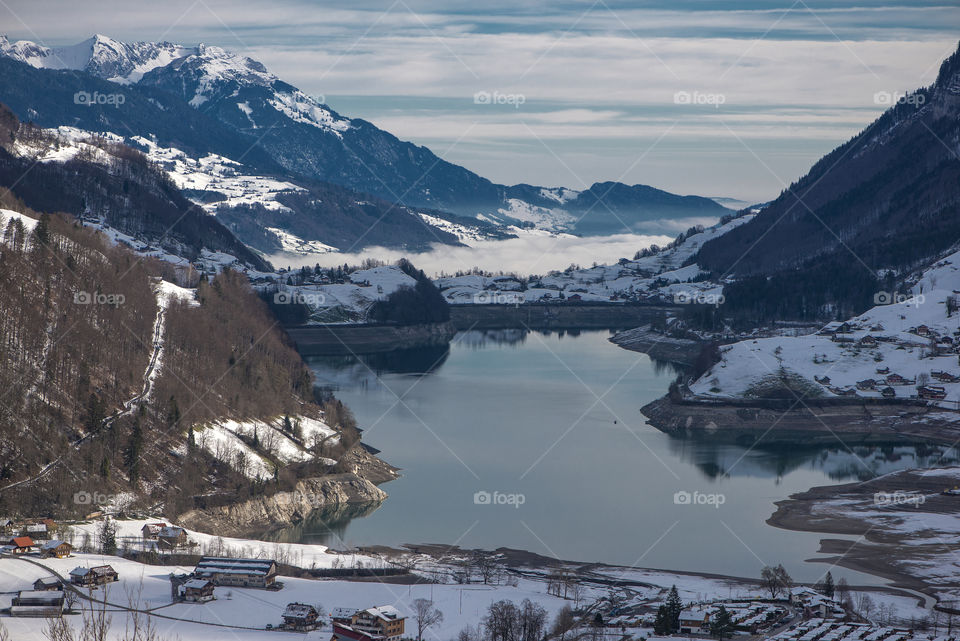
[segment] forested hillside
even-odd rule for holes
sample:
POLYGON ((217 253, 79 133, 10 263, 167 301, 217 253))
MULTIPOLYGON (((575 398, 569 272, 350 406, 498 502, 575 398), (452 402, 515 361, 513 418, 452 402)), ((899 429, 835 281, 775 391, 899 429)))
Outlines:
POLYGON ((873 305, 875 292, 900 287, 902 278, 951 249, 960 236, 960 50, 943 62, 935 83, 906 96, 855 137, 823 158, 751 221, 704 245, 694 260, 719 278, 733 277, 736 281, 725 288, 727 312, 737 311, 756 321, 774 317, 815 318, 827 315, 845 319, 873 305))
POLYGON ((192 272, 134 254, 64 215, 39 215, 5 191, 0 202, 0 309, 4 310, 0 325, 0 512, 11 514, 49 514, 57 516, 84 514, 107 503, 138 507, 159 505, 173 514, 201 503, 231 501, 288 488, 300 477, 338 470, 337 461, 359 439, 348 410, 327 398, 328 414, 314 400, 310 373, 244 277, 228 270, 207 281, 192 272), (231 438, 230 447, 218 446, 210 437, 231 438), (78 493, 97 500, 77 500, 78 493))

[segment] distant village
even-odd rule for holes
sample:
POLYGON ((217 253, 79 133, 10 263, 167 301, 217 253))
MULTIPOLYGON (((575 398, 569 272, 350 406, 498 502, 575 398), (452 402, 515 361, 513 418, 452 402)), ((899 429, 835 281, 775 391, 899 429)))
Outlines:
MULTIPOLYGON (((611 587, 596 599, 585 598, 582 585, 571 586, 578 581, 574 575, 543 574, 547 595, 572 594, 576 607, 566 606, 551 629, 546 626, 541 615, 539 634, 527 641, 615 638, 619 641, 645 641, 653 638, 722 639, 743 636, 781 641, 914 641, 952 638, 952 614, 947 622, 934 618, 905 621, 897 618, 892 607, 877 613, 862 594, 856 603, 844 581, 834 587, 831 578, 815 586, 793 585, 784 569, 767 568, 753 595, 682 602, 675 587, 665 594, 635 592, 628 599, 611 587), (949 631, 946 637, 938 635, 940 623, 949 631)), ((60 537, 67 527, 48 518, 0 521, 5 543, 0 546, 0 567, 15 560, 32 564, 45 572, 13 593, 8 609, 0 609, 0 616, 54 619, 78 615, 105 597, 110 585, 122 579, 112 563, 90 563, 88 554, 75 553, 73 544, 60 537), (51 564, 51 560, 75 560, 80 561, 73 565, 51 564)), ((158 521, 146 521, 139 530, 140 553, 151 550, 180 559, 192 558, 193 570, 169 572, 169 603, 203 607, 224 598, 231 599, 234 590, 262 590, 282 593, 285 587, 280 575, 284 566, 275 559, 196 554, 198 546, 184 528, 158 521)), ((400 641, 419 638, 408 631, 407 618, 396 606, 387 604, 358 608, 335 607, 328 610, 318 603, 304 603, 301 599, 289 601, 275 621, 263 624, 263 630, 322 634, 327 641, 400 641)), ((477 622, 478 630, 489 624, 486 618, 477 622)), ((100 521, 107 532, 110 520, 100 521)), ((479 636, 472 641, 482 641, 489 637, 479 636)), ((425 581, 437 580, 425 574, 425 581)))

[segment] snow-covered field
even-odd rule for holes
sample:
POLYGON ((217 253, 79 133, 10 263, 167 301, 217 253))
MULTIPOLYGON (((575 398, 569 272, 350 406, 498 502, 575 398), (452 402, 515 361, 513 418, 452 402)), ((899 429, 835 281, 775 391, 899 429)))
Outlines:
POLYGON ((218 193, 226 196, 224 200, 196 200, 208 213, 215 214, 218 206, 234 206, 259 204, 269 211, 290 212, 288 208, 277 201, 277 196, 285 192, 303 192, 303 188, 288 182, 248 173, 241 164, 223 156, 212 154, 197 158, 191 157, 179 149, 159 146, 149 139, 138 136, 130 140, 143 151, 148 158, 161 166, 168 174, 179 189, 218 193))
MULTIPOLYGON (((953 299, 960 288, 960 252, 949 256, 924 272, 912 291, 900 293, 877 292, 877 300, 883 303, 846 322, 848 331, 831 334, 825 332, 797 337, 779 337, 742 341, 722 348, 722 360, 689 387, 697 395, 729 398, 742 396, 763 379, 780 372, 781 368, 797 375, 819 388, 826 397, 845 392, 864 397, 879 398, 883 388, 890 387, 898 397, 917 395, 916 386, 925 383, 944 388, 947 402, 960 400, 960 383, 936 379, 934 372, 960 376, 956 347, 960 342, 960 312, 948 313, 948 299, 953 299), (876 384, 858 389, 856 383, 873 379, 876 384), (903 383, 889 376, 898 376, 908 382, 903 383)), ((840 323, 831 323, 824 330, 838 330, 840 323)))

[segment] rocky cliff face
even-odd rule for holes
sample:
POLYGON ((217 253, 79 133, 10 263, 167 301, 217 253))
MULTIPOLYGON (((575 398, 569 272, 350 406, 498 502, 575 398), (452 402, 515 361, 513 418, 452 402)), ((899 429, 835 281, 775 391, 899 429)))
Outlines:
POLYGON ((191 510, 177 517, 177 522, 186 527, 203 531, 213 531, 230 536, 240 536, 278 526, 300 523, 312 512, 322 508, 344 507, 348 505, 381 503, 388 495, 371 482, 352 472, 316 478, 305 479, 299 482, 293 490, 221 507, 191 510))

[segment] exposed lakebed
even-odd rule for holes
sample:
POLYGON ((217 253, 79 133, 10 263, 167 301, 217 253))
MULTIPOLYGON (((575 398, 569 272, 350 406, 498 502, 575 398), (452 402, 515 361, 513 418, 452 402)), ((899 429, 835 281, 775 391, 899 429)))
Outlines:
MULTIPOLYGON (((825 566, 803 562, 817 555, 821 535, 777 529, 764 523, 775 509, 774 502, 815 486, 866 479, 895 470, 954 462, 957 452, 928 447, 781 447, 773 450, 674 438, 648 426, 638 408, 664 394, 677 370, 611 344, 606 331, 540 333, 512 330, 460 332, 448 347, 429 347, 361 357, 308 357, 319 384, 330 387, 353 410, 365 431, 364 441, 380 449, 387 461, 402 468, 402 478, 383 486, 390 496, 379 508, 330 515, 316 514, 295 528, 272 533, 271 538, 342 546, 441 542, 466 547, 525 549, 559 558, 753 577, 767 564, 784 563, 796 580, 816 580, 825 566)), ((855 583, 883 582, 842 570, 855 583)))

